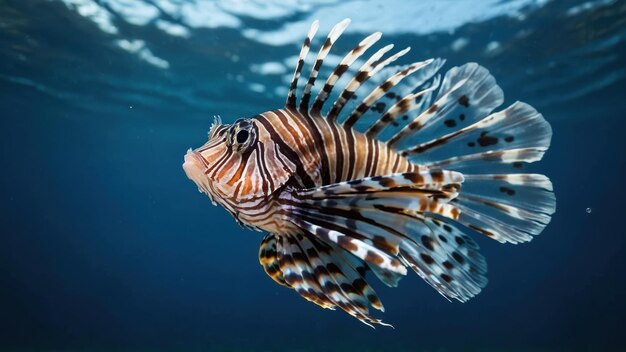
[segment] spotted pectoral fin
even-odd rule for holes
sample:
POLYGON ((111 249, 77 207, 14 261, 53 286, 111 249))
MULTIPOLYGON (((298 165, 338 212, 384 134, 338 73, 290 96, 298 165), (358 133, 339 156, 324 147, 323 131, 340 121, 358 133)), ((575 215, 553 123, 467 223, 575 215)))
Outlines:
POLYGON ((470 63, 450 70, 446 75, 434 103, 388 141, 388 145, 415 162, 429 168, 444 168, 462 171, 465 177, 462 191, 452 202, 460 212, 459 223, 501 242, 516 243, 528 242, 546 227, 556 209, 556 201, 550 180, 546 176, 528 173, 517 173, 527 164, 540 160, 551 144, 552 128, 543 116, 531 106, 522 102, 516 102, 503 110, 491 113, 503 100, 502 91, 488 70, 476 64, 470 63))
POLYGON ((389 286, 396 286, 409 267, 444 296, 464 301, 476 295, 486 283, 486 264, 473 241, 449 224, 461 215, 453 203, 464 180, 462 175, 455 172, 435 170, 367 178, 340 183, 309 190, 294 191, 290 194, 292 221, 296 225, 326 242, 342 249, 368 265, 379 279, 389 286))
POLYGON ((434 160, 439 160, 449 155, 456 156, 462 148, 442 148, 449 153, 433 155, 425 155, 424 144, 429 143, 436 147, 444 146, 449 147, 446 143, 434 142, 451 133, 462 134, 465 129, 481 120, 502 103, 503 99, 503 92, 487 69, 475 63, 469 63, 458 67, 454 67, 445 74, 434 100, 426 102, 428 107, 418 115, 408 121, 401 130, 397 131, 387 142, 390 147, 406 153, 421 164, 434 160))
POLYGON ((441 168, 462 171, 465 177, 462 192, 452 201, 461 214, 457 221, 476 231, 501 242, 520 243, 529 241, 546 227, 556 209, 556 201, 550 180, 546 176, 528 173, 517 173, 527 164, 540 160, 551 144, 552 128, 543 116, 531 106, 522 102, 516 102, 503 110, 492 113, 503 101, 503 93, 488 70, 474 62, 450 69, 445 76, 438 93, 431 106, 415 118, 388 140, 387 144, 412 161, 429 168, 441 168))
POLYGON ((384 311, 383 306, 375 292, 365 280, 366 266, 361 262, 333 244, 329 244, 309 233, 302 233, 286 235, 268 234, 263 241, 260 252, 260 260, 267 273, 277 282, 293 289, 306 299, 324 308, 331 309, 338 307, 367 325, 377 324, 388 325, 370 315, 369 307, 384 311))
POLYGON ((392 211, 410 216, 426 212, 454 219, 458 216, 458 210, 448 202, 457 196, 463 177, 460 173, 438 170, 404 173, 372 177, 338 183, 307 190, 292 191, 290 209, 294 223, 306 231, 313 233, 325 241, 334 243, 371 265, 382 270, 376 272, 388 272, 405 276, 407 270, 398 256, 403 233, 397 230, 394 225, 381 222, 380 216, 392 211))
POLYGON ((545 175, 535 174, 485 174, 481 175, 467 175, 463 193, 455 199, 455 204, 461 211, 461 216, 457 219, 462 224, 484 235, 503 243, 521 243, 529 241, 542 232, 549 223, 556 210, 556 199, 551 181, 545 175))

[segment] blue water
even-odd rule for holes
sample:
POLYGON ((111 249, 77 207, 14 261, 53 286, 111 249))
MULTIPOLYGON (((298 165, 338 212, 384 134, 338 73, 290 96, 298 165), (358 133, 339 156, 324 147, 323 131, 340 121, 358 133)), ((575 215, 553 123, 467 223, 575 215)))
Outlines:
POLYGON ((21 351, 159 351, 164 350, 289 351, 616 351, 624 349, 623 324, 626 313, 626 233, 623 229, 626 162, 626 66, 626 3, 622 1, 493 1, 483 10, 470 1, 429 2, 425 4, 345 2, 306 6, 290 4, 265 7, 262 2, 138 1, 68 1, 0 0, 0 350, 21 351), (554 183, 558 209, 546 231, 527 245, 503 245, 475 235, 489 264, 489 286, 467 304, 448 302, 412 273, 395 290, 374 283, 387 309, 382 318, 396 327, 372 330, 340 311, 324 311, 266 277, 256 257, 262 235, 239 228, 225 210, 212 206, 180 169, 186 148, 203 144, 212 116, 219 113, 227 123, 283 104, 286 76, 308 24, 317 15, 322 16, 322 34, 339 18, 352 17, 355 29, 338 42, 336 53, 343 53, 370 31, 383 30, 386 41, 413 48, 410 58, 447 57, 446 68, 469 61, 479 62, 492 72, 505 92, 506 104, 519 99, 535 106, 554 127, 552 146, 543 161, 531 169, 547 174, 554 183))

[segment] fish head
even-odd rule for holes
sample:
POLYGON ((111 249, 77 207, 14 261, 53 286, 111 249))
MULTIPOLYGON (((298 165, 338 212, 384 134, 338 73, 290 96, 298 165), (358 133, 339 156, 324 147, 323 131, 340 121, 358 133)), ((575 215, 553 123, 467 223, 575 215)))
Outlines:
POLYGON ((208 141, 199 148, 188 150, 184 158, 183 168, 186 174, 198 187, 199 191, 208 195, 212 202, 233 210, 247 200, 270 197, 288 181, 293 171, 289 164, 279 158, 277 148, 266 131, 257 127, 258 122, 253 118, 240 118, 232 124, 222 124, 218 118, 211 127, 209 132, 208 141))

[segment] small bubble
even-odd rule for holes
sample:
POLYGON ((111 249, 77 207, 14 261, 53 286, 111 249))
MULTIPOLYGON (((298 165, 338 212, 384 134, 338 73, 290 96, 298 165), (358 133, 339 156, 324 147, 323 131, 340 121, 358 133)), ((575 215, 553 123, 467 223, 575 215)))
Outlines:
POLYGON ((133 108, 132 104, 131 106, 129 106, 130 109, 134 109, 133 108))
POLYGON ((592 212, 592 208, 588 207, 587 209, 586 207, 586 213, 589 214, 592 212))

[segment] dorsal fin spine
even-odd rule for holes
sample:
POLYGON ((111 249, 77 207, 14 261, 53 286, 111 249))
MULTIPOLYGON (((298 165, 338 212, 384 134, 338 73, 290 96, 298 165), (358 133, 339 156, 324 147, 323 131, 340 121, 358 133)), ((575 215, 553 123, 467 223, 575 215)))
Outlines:
POLYGON ((346 87, 334 104, 333 107, 329 113, 329 119, 336 119, 347 102, 359 87, 372 76, 385 67, 410 51, 410 46, 404 49, 381 62, 379 62, 384 53, 385 53, 393 48, 393 44, 390 44, 372 56, 355 77, 346 87), (364 72, 362 75, 360 71, 364 72))
POLYGON ((394 45, 390 44, 380 49, 369 58, 362 66, 346 86, 333 105, 327 117, 330 120, 336 120, 343 105, 349 99, 362 83, 368 80, 376 71, 377 64, 380 65, 379 61, 383 55, 392 49, 394 45))
POLYGON ((332 74, 328 78, 324 86, 320 89, 311 109, 311 114, 319 114, 324 104, 331 92, 336 82, 358 58, 381 38, 382 33, 376 32, 362 40, 355 48, 351 50, 335 68, 332 74))
POLYGON ((288 95, 285 106, 289 108, 296 108, 296 97, 295 92, 297 88, 297 84, 304 64, 305 59, 307 56, 310 48, 311 42, 317 31, 319 27, 319 21, 315 20, 312 24, 302 45, 298 60, 290 86, 288 95))
POLYGON ((309 76, 307 83, 303 91, 303 95, 298 109, 303 113, 308 113, 308 104, 310 99, 312 86, 314 85, 317 76, 325 58, 328 54, 335 42, 343 32, 349 24, 351 20, 346 18, 333 27, 319 51, 314 65, 309 76))
POLYGON ((363 113, 364 113, 379 99, 391 89, 398 84, 405 78, 420 69, 430 64, 434 59, 430 59, 428 60, 414 63, 404 70, 398 72, 389 78, 370 93, 350 115, 344 122, 344 126, 350 127, 354 125, 363 113))

